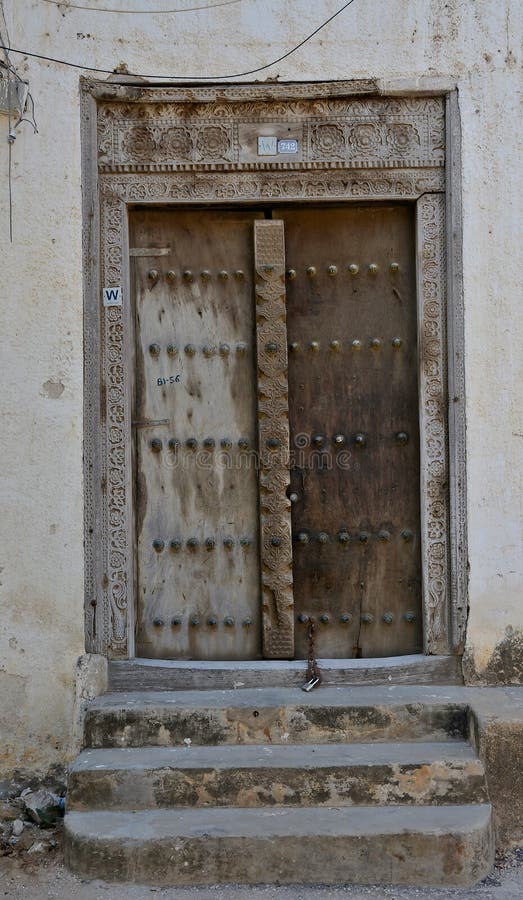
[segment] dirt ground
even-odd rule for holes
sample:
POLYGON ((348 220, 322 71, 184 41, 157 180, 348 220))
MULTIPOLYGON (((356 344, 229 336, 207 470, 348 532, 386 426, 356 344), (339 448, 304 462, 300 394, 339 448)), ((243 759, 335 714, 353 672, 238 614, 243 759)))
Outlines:
POLYGON ((272 900, 318 900, 322 898, 350 898, 356 900, 435 900, 439 898, 453 898, 457 900, 523 900, 523 849, 516 850, 499 860, 492 874, 480 884, 470 889, 450 890, 380 887, 342 886, 338 887, 322 886, 262 886, 256 887, 232 885, 201 888, 158 888, 134 885, 112 885, 99 881, 86 882, 68 872, 62 864, 61 852, 58 841, 56 847, 50 847, 42 854, 22 854, 0 858, 0 897, 12 900, 143 900, 154 897, 160 900, 241 900, 245 898, 272 900))

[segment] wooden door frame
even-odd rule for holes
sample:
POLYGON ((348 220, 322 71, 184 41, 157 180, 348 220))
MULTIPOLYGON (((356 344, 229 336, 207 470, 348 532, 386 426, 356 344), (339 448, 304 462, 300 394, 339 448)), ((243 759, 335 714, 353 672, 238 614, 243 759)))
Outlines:
POLYGON ((81 79, 84 228, 84 360, 85 610, 86 650, 116 659, 134 656, 134 530, 132 500, 131 376, 129 362, 132 358, 128 224, 128 209, 138 205, 201 206, 325 202, 411 201, 416 207, 417 273, 420 377, 421 502, 424 650, 429 656, 463 653, 467 612, 467 572, 463 299, 462 295, 459 115, 456 90, 425 84, 422 92, 407 86, 390 94, 374 81, 158 87, 81 79), (277 131, 288 125, 300 136, 300 159, 254 160, 249 137, 262 127, 277 131), (121 289, 122 305, 103 305, 103 288, 121 289))

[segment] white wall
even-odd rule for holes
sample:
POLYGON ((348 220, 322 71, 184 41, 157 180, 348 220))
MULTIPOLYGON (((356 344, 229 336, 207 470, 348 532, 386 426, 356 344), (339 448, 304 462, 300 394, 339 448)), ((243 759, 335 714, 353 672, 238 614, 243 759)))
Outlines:
MULTIPOLYGON (((74 664, 83 649, 82 492, 82 300, 81 205, 78 82, 81 71, 13 55, 19 74, 30 81, 40 132, 34 137, 27 125, 20 127, 13 151, 13 244, 8 239, 7 119, 0 115, 0 193, 2 390, 0 396, 1 521, 0 698, 0 773, 16 768, 41 772, 65 759, 72 721, 74 664)), ((514 654, 523 625, 522 518, 521 484, 522 472, 523 304, 518 292, 522 268, 519 204, 523 186, 517 143, 521 86, 518 36, 523 28, 523 5, 517 0, 357 0, 330 25, 293 56, 258 76, 294 80, 376 77, 386 79, 442 76, 457 81, 463 125, 464 276, 466 315, 470 580, 469 673, 490 671, 495 650, 503 640, 514 654)), ((67 0, 59 7, 43 0, 3 0, 12 46, 108 69, 124 62, 131 72, 190 75, 238 73, 281 55, 341 5, 341 0, 247 0, 209 10, 165 15, 124 15, 69 9, 67 0)), ((96 7, 157 9, 198 5, 194 0, 72 0, 96 7)), ((519 657, 519 671, 523 671, 523 647, 519 657)))

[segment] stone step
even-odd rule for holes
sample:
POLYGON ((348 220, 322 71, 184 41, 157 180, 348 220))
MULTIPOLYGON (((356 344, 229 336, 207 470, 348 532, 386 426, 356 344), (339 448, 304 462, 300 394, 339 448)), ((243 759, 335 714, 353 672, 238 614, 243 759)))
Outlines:
POLYGON ((339 806, 344 805, 481 803, 487 801, 483 766, 468 743, 458 742, 288 745, 238 745, 130 748, 86 750, 76 760, 70 772, 68 790, 68 809, 149 809, 175 807, 339 806))
POLYGON ((327 743, 378 741, 436 741, 467 736, 468 705, 463 701, 462 689, 451 687, 429 689, 410 686, 356 688, 322 686, 308 694, 296 688, 270 688, 204 691, 114 692, 100 696, 88 708, 85 721, 85 746, 91 748, 114 747, 167 746, 188 743, 196 744, 327 743))
POLYGON ((70 868, 82 877, 153 885, 256 884, 344 884, 348 883, 429 886, 468 886, 486 876, 493 863, 493 839, 489 804, 461 806, 389 806, 328 808, 324 807, 260 809, 205 808, 123 812, 68 812, 65 819, 65 859, 70 868))

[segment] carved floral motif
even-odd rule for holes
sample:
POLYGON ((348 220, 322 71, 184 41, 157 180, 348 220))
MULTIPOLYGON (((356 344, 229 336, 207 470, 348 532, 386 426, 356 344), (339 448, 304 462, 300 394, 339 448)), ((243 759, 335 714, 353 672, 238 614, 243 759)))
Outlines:
POLYGON ((371 154, 376 152, 382 143, 380 128, 375 123, 360 123, 349 128, 349 134, 348 141, 350 146, 359 154, 371 154))
POLYGON ((323 156, 328 158, 335 157, 343 158, 345 149, 345 138, 343 128, 334 124, 326 124, 317 126, 312 129, 311 138, 312 149, 314 157, 319 157, 323 156))
POLYGON ((196 141, 196 147, 200 158, 213 160, 226 159, 230 156, 231 142, 227 127, 215 125, 211 125, 205 127, 200 130, 196 141))

